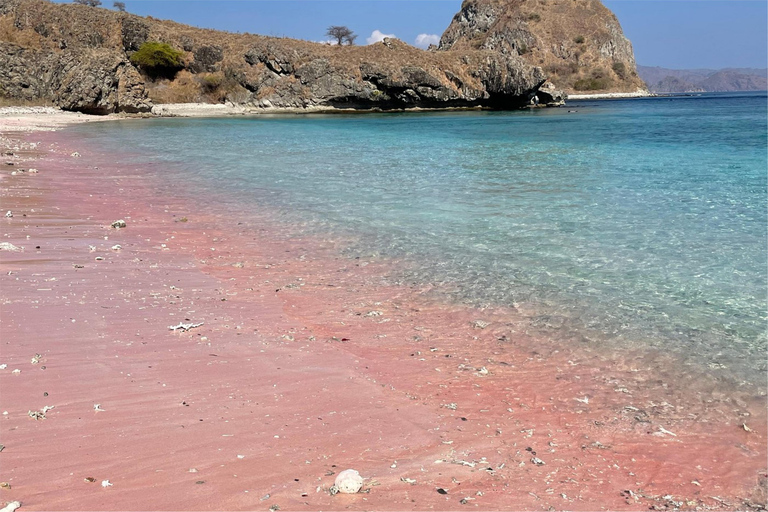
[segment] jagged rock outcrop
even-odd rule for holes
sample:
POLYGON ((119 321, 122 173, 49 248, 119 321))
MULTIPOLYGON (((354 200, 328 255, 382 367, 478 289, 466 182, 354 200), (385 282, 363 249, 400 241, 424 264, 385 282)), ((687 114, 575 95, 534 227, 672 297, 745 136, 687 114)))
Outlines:
POLYGON ((637 75, 632 45, 625 36, 617 19, 599 0, 465 0, 461 8, 441 37, 439 50, 486 49, 505 54, 518 54, 532 66, 541 66, 552 84, 569 92, 633 92, 646 86, 637 75))
MULTIPOLYGON (((104 9, 70 4, 54 4, 44 0, 0 0, 0 31, 4 41, 0 47, 0 94, 15 98, 46 98, 66 109, 97 113, 150 111, 153 103, 189 102, 230 103, 250 107, 381 109, 472 107, 511 109, 535 103, 561 104, 565 95, 554 85, 573 86, 569 81, 560 82, 563 75, 551 72, 550 54, 568 65, 591 70, 593 62, 612 62, 610 76, 634 72, 634 59, 615 19, 606 8, 597 9, 607 25, 584 33, 589 42, 582 44, 598 53, 573 54, 578 43, 543 37, 530 23, 549 23, 545 18, 554 13, 574 14, 563 7, 565 0, 467 0, 442 38, 440 50, 424 51, 391 38, 369 46, 332 46, 304 41, 244 34, 228 34, 104 9), (130 63, 130 56, 148 41, 163 41, 183 53, 184 68, 171 80, 144 76, 130 63), (535 4, 540 14, 529 12, 535 4)), ((639 84, 635 76, 613 86, 628 87, 639 84)), ((591 0, 567 0, 575 4, 600 4, 591 0)), ((583 21, 586 27, 594 29, 596 21, 583 21)))
POLYGON ((39 50, 26 49, 16 45, 0 42, 0 91, 4 96, 28 100, 47 98, 62 109, 97 114, 116 112, 147 112, 151 109, 141 76, 122 56, 108 50, 64 51, 56 53, 39 50))

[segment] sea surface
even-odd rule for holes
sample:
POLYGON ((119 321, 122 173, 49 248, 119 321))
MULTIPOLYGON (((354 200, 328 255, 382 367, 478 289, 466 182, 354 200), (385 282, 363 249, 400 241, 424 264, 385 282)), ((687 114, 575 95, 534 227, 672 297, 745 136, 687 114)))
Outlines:
POLYGON ((265 217, 298 234, 345 240, 345 257, 375 257, 393 261, 391 282, 433 284, 439 300, 476 306, 516 307, 528 313, 530 323, 567 343, 608 343, 615 347, 647 346, 697 361, 703 368, 726 369, 735 380, 765 381, 767 343, 768 177, 766 93, 730 93, 682 97, 570 102, 566 107, 509 112, 468 112, 265 116, 209 119, 162 119, 80 125, 69 129, 84 141, 111 150, 125 165, 138 165, 206 207, 232 213, 232 218, 265 217))

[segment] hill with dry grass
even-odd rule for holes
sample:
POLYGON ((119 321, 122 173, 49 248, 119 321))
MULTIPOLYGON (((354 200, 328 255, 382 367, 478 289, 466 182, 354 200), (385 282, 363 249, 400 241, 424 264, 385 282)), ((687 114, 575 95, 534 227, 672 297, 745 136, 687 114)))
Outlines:
MULTIPOLYGON (((66 109, 92 113, 145 112, 157 103, 226 102, 258 109, 336 109, 393 110, 415 108, 489 107, 504 110, 528 105, 535 97, 543 103, 558 103, 563 96, 545 82, 549 76, 556 85, 572 86, 575 72, 568 75, 555 66, 544 47, 571 33, 553 29, 546 40, 541 32, 525 36, 526 52, 520 42, 522 24, 532 24, 529 6, 541 4, 539 27, 558 27, 554 14, 562 12, 558 6, 585 0, 474 0, 466 3, 444 35, 440 49, 422 50, 391 38, 369 46, 335 46, 298 40, 207 30, 133 14, 74 4, 55 4, 45 0, 0 0, 0 96, 12 101, 49 102, 66 109), (154 68, 139 58, 150 48, 163 49, 175 63, 164 68, 154 68), (493 20, 484 31, 470 15, 482 1, 491 7, 484 11, 493 20)), ((627 64, 627 80, 610 84, 621 91, 640 83, 635 80, 633 59, 629 43, 611 46, 611 38, 600 43, 612 49, 610 60, 627 64)), ((562 64, 594 68, 592 53, 570 54, 572 43, 560 40, 562 64)), ((579 28, 591 40, 597 41, 597 32, 579 28)))
POLYGON ((638 76, 631 42, 625 37, 617 18, 598 0, 465 0, 460 11, 441 37, 440 48, 446 50, 488 49, 504 54, 518 54, 530 65, 541 67, 551 83, 569 93, 584 93, 633 92, 646 89, 644 82, 638 76))

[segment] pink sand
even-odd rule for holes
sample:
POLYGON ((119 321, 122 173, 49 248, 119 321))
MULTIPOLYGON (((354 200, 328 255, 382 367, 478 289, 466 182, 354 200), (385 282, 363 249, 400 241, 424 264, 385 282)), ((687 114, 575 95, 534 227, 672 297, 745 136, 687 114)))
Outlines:
POLYGON ((23 135, 41 144, 36 152, 21 152, 40 173, 9 176, 13 166, 0 167, 3 211, 13 210, 14 218, 2 219, 2 240, 24 248, 23 252, 0 252, 1 363, 0 428, 0 479, 12 487, 0 490, 1 501, 20 500, 25 510, 266 510, 276 504, 283 510, 497 510, 633 510, 674 507, 686 510, 741 509, 766 500, 757 483, 765 481, 767 453, 765 393, 746 388, 729 389, 706 375, 681 382, 674 358, 642 349, 617 353, 578 347, 569 349, 518 330, 514 311, 480 311, 426 301, 419 290, 382 284, 383 262, 361 266, 317 240, 271 236, 270 226, 253 229, 199 213, 192 202, 158 196, 156 184, 139 169, 118 168, 68 137, 66 132, 23 135), (333 496, 327 492, 339 470, 354 468, 366 478, 365 493, 333 496), (187 333, 169 330, 178 323, 205 322, 187 333), (55 406, 37 421, 27 412, 55 406), (124 230, 109 227, 118 218, 128 222, 124 230), (478 318, 490 324, 483 329, 472 324, 478 318))

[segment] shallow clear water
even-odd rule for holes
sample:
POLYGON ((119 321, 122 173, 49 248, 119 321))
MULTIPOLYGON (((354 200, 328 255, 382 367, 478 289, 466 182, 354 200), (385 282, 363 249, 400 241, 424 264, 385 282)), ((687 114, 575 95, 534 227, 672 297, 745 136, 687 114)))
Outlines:
POLYGON ((215 119, 174 119, 82 125, 71 129, 86 139, 131 156, 131 162, 151 163, 156 172, 202 198, 213 189, 222 209, 247 212, 255 205, 308 232, 343 236, 354 241, 347 251, 350 256, 375 254, 407 262, 393 280, 439 283, 452 300, 474 304, 519 305, 538 314, 532 321, 563 334, 564 339, 604 339, 619 343, 646 344, 701 356, 707 363, 760 371, 765 368, 768 218, 766 95, 762 93, 613 101, 573 101, 565 108, 503 113, 499 112, 286 116, 215 119))

